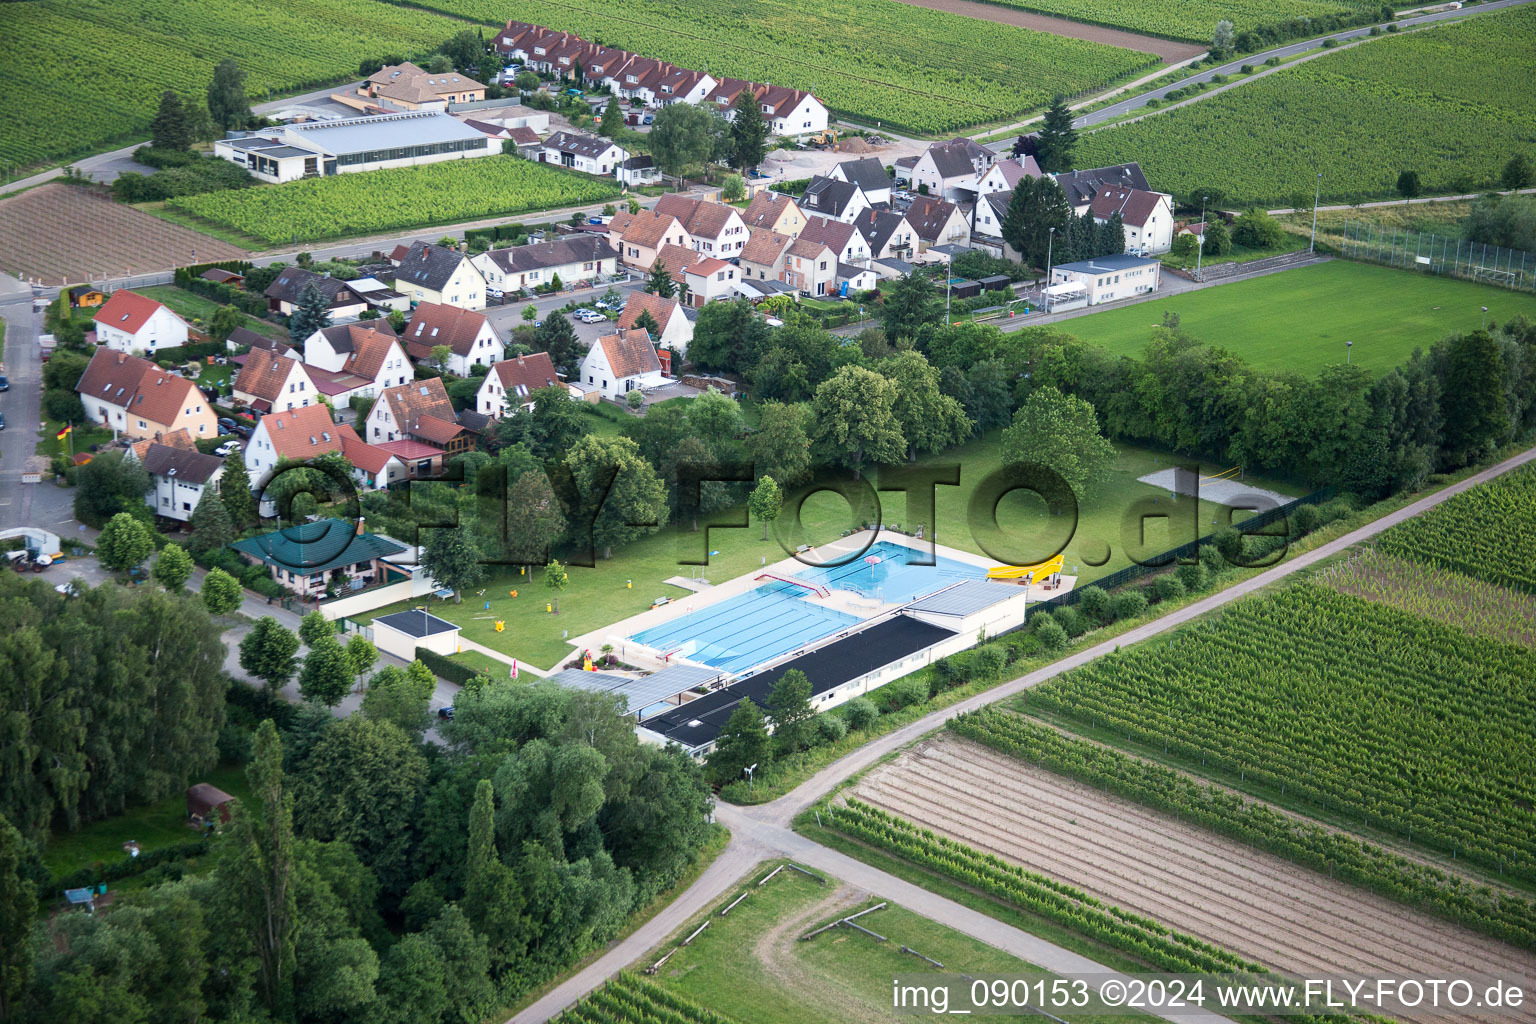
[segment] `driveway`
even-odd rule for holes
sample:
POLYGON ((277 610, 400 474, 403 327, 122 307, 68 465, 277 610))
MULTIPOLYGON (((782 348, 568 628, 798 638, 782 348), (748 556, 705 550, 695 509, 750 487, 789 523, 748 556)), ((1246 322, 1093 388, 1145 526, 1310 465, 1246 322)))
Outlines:
MULTIPOLYGON (((924 717, 876 739, 831 764, 782 797, 759 807, 717 806, 716 819, 731 829, 731 840, 716 862, 660 913, 506 1023, 543 1024, 665 941, 735 886, 755 864, 768 857, 790 857, 897 902, 933 920, 1050 970, 1089 973, 1114 973, 1075 954, 814 842, 790 828, 793 819, 854 775, 964 713, 1006 700, 1073 669, 1195 620, 1424 513, 1456 495, 1536 460, 1535 447, 1340 537, 1176 611, 924 717)), ((1214 1013, 1164 1019, 1221 1021, 1214 1013)))

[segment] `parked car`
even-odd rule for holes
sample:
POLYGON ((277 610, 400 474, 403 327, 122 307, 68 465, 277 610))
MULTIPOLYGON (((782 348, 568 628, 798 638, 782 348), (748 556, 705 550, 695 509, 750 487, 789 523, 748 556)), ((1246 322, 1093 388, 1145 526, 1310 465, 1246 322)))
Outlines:
POLYGON ((236 423, 232 429, 232 433, 243 439, 248 440, 254 432, 253 428, 244 424, 236 423))
POLYGON ((441 719, 447 721, 453 720, 454 716, 454 708, 451 704, 438 709, 437 715, 441 719))
POLYGON ((642 123, 646 125, 651 125, 654 121, 654 114, 646 113, 642 119, 642 123))
POLYGON ((10 386, 7 376, 0 375, 0 392, 8 391, 10 386))
POLYGON ((0 430, 3 430, 5 427, 5 422, 3 413, 0 413, 0 430))
POLYGON ((216 421, 222 433, 234 433, 238 423, 232 418, 228 417, 221 417, 216 421))
POLYGON ((580 321, 587 324, 605 322, 607 318, 600 312, 596 310, 583 308, 576 311, 574 315, 580 321))
POLYGON ((219 457, 225 457, 237 451, 241 450, 242 446, 239 441, 229 441, 215 449, 213 454, 219 457))

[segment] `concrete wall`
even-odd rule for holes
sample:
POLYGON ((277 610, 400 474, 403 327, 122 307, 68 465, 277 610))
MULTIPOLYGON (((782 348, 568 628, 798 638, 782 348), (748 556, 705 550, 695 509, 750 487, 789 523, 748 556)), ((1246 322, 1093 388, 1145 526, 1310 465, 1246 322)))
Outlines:
POLYGON ((340 598, 322 603, 319 610, 326 619, 354 618, 383 607, 418 596, 413 591, 413 580, 403 580, 397 583, 368 590, 353 596, 340 598))

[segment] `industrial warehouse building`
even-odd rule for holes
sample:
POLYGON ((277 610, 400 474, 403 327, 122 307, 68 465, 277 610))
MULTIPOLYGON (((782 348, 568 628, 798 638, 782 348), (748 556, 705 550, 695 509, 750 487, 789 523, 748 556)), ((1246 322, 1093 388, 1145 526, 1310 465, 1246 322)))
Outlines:
POLYGON ((235 132, 214 144, 214 155, 245 167, 255 178, 272 183, 350 172, 409 166, 500 153, 484 134, 443 112, 406 112, 288 125, 251 132, 235 132))

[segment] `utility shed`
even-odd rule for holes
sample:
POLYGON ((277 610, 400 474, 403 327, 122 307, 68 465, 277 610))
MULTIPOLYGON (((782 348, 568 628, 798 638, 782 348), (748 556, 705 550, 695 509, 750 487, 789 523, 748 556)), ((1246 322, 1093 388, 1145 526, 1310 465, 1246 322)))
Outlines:
POLYGON ((220 823, 230 821, 229 805, 235 798, 209 783, 197 783, 187 789, 187 811, 189 819, 194 823, 200 825, 211 820, 215 812, 220 823))
POLYGON ((406 661, 414 660, 418 646, 446 657, 458 652, 460 626, 420 609, 413 609, 373 619, 373 642, 378 649, 406 661))

